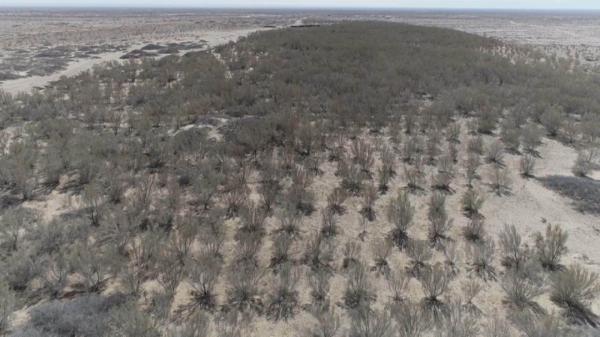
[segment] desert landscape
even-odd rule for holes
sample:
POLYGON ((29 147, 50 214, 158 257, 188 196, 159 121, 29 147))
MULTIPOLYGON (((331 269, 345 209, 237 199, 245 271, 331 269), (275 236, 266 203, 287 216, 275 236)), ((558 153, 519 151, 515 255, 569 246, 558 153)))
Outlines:
POLYGON ((600 337, 600 72, 600 14, 592 12, 337 10, 148 10, 0 9, 0 205, 0 334, 15 337, 149 337, 600 337))

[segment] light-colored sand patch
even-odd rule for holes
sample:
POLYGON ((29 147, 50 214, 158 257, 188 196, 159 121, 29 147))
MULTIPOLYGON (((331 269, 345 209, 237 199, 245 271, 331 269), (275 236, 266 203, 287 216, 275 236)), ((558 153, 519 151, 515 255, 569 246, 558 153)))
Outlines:
MULTIPOLYGON (((60 79, 63 76, 69 77, 77 75, 98 65, 108 62, 121 60, 119 58, 128 52, 112 52, 108 53, 100 54, 97 58, 81 59, 71 62, 64 70, 45 76, 34 76, 5 81, 0 84, 0 89, 11 94, 15 95, 21 92, 29 92, 35 88, 40 88, 60 79)), ((206 41, 209 48, 230 42, 254 32, 267 29, 257 27, 252 28, 229 30, 218 30, 200 31, 173 38, 163 38, 153 42, 158 43, 180 41, 184 41, 190 38, 201 39, 206 41)), ((145 45, 137 41, 133 41, 133 47, 129 50, 139 49, 145 45)))

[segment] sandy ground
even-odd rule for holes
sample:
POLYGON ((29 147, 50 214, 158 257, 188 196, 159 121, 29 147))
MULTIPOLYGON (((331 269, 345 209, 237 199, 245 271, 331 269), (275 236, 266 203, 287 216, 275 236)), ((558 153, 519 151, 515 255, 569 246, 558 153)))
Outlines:
MULTIPOLYGON (((6 92, 16 95, 20 92, 28 92, 35 88, 42 88, 50 83, 59 79, 63 76, 70 77, 91 69, 95 66, 107 62, 120 60, 119 58, 127 52, 112 52, 98 55, 98 58, 88 59, 80 59, 70 63, 64 70, 45 76, 34 76, 5 81, 0 83, 0 88, 6 92)), ((236 41, 239 37, 246 36, 250 33, 265 29, 266 28, 251 28, 230 30, 208 31, 200 31, 190 35, 183 36, 177 39, 161 39, 152 42, 155 43, 185 41, 190 37, 198 38, 206 41, 208 47, 212 47, 232 41, 236 41)), ((141 48, 144 44, 136 43, 130 50, 141 48)))

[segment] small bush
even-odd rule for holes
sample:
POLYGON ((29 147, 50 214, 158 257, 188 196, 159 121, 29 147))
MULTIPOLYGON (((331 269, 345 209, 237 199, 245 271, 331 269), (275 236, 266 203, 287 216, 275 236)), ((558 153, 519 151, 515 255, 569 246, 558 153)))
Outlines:
POLYGON ((529 154, 526 154, 521 157, 519 164, 519 167, 521 175, 525 177, 532 177, 534 176, 533 172, 534 172, 536 162, 535 157, 529 154))
POLYGON ((466 240, 471 242, 478 243, 483 241, 485 234, 485 230, 484 226, 485 224, 483 218, 479 217, 475 217, 470 220, 468 224, 463 228, 463 234, 466 240))
POLYGON ((392 198, 387 206, 387 218, 395 227, 391 234, 392 240, 398 247, 405 248, 408 242, 408 236, 407 231, 412 224, 414 213, 414 208, 411 204, 407 192, 399 192, 396 198, 392 198))
POLYGON ((282 266, 274 291, 269 295, 269 302, 267 310, 267 316, 272 319, 278 320, 282 319, 286 321, 294 316, 294 312, 298 303, 298 292, 296 288, 299 278, 298 270, 293 268, 288 262, 282 266))
POLYGON ((468 216, 471 217, 477 216, 484 202, 484 198, 477 190, 473 189, 468 189, 463 195, 461 199, 461 204, 462 202, 463 209, 468 216))
POLYGON ((467 251, 470 256, 469 267, 471 271, 484 280, 496 280, 496 272, 493 264, 493 260, 495 252, 495 246, 494 242, 491 238, 487 238, 478 244, 473 244, 469 245, 467 251))
POLYGON ((333 211, 327 208, 321 211, 321 220, 322 218, 321 232, 324 237, 328 238, 332 237, 336 235, 338 231, 337 226, 337 220, 335 215, 333 211))
POLYGON ((521 312, 528 311, 539 313, 543 311, 541 307, 534 300, 543 293, 543 289, 539 283, 527 277, 526 277, 515 271, 509 271, 504 277, 501 284, 506 296, 505 297, 504 302, 513 308, 521 312))
POLYGON ((340 320, 333 307, 331 307, 328 305, 322 305, 312 312, 313 315, 317 321, 317 325, 311 329, 310 328, 309 335, 311 337, 335 337, 340 329, 340 320))
POLYGON ((335 188, 327 198, 327 207, 336 214, 340 215, 345 212, 345 208, 343 204, 347 197, 347 194, 344 189, 340 188, 335 188))
POLYGON ((502 143, 498 140, 496 140, 488 146, 486 152, 485 157, 487 161, 496 165, 503 165, 504 155, 504 147, 502 143))
POLYGON ((424 268, 418 278, 424 291, 425 297, 423 300, 424 305, 430 312, 437 322, 443 316, 445 309, 445 304, 442 302, 441 297, 448 289, 451 279, 447 271, 441 264, 438 263, 430 267, 424 268))
POLYGON ((512 181, 511 181, 508 170, 505 169, 499 166, 494 166, 490 169, 489 176, 490 184, 494 192, 499 196, 510 194, 512 181))
POLYGON ((378 196, 376 187, 372 185, 367 185, 362 192, 362 206, 361 213, 366 219, 370 221, 374 221, 376 217, 376 213, 374 209, 374 204, 378 196))
POLYGON ((428 216, 430 223, 428 230, 428 237, 432 245, 439 246, 447 239, 447 232, 452 225, 452 220, 448 218, 447 212, 445 206, 445 196, 440 193, 435 193, 430 197, 428 216))
POLYGON ((371 244, 371 248, 375 261, 373 269, 382 274, 386 274, 390 271, 389 265, 387 261, 392 252, 393 244, 391 240, 385 239, 374 239, 371 244))
POLYGON ((449 304, 448 313, 442 317, 439 328, 437 329, 436 337, 475 337, 479 335, 479 329, 477 320, 472 315, 464 312, 463 306, 459 301, 449 304))
POLYGON ((396 323, 396 331, 399 337, 421 337, 428 329, 430 323, 426 314, 423 310, 422 307, 416 304, 407 302, 398 302, 391 307, 392 315, 396 323))
POLYGON ((413 276, 418 278, 421 274, 422 270, 427 267, 427 262, 431 259, 433 254, 431 249, 426 241, 417 240, 413 240, 408 243, 406 252, 410 259, 410 265, 408 268, 408 272, 413 276))
POLYGON ((425 175, 423 170, 423 166, 420 159, 414 161, 416 165, 412 166, 404 165, 404 174, 407 181, 407 187, 412 191, 422 190, 425 183, 424 179, 425 175))
POLYGON ((379 311, 375 311, 368 308, 361 308, 363 307, 353 310, 351 314, 351 323, 349 337, 392 337, 392 321, 388 310, 379 311))
POLYGON ((572 265, 565 270, 554 275, 551 287, 551 300, 564 309, 566 315, 570 321, 581 324, 588 324, 596 328, 600 323, 597 316, 593 313, 589 307, 591 302, 600 294, 600 284, 598 275, 587 271, 582 267, 578 265, 572 265))
POLYGON ((375 300, 376 297, 372 290, 369 278, 362 263, 358 263, 351 268, 348 277, 347 286, 344 295, 344 303, 347 308, 355 310, 367 309, 370 307, 370 303, 375 300))
POLYGON ((503 257, 502 262, 504 266, 518 271, 519 270, 524 267, 530 255, 529 249, 522 243, 522 239, 515 226, 511 225, 505 225, 499 236, 500 245, 503 252, 503 257))
POLYGON ((262 274, 258 267, 254 265, 248 264, 246 265, 242 265, 235 269, 230 271, 229 278, 230 287, 227 292, 228 305, 233 308, 241 312, 254 312, 261 313, 262 311, 263 304, 261 297, 261 292, 259 288, 259 283, 262 278, 262 274))
POLYGON ((560 268, 560 259, 567 251, 566 242, 569 235, 561 229, 558 225, 554 226, 548 224, 546 231, 545 236, 538 232, 535 236, 535 245, 538 258, 542 266, 547 270, 554 271, 560 268))
POLYGON ((403 272, 397 271, 391 271, 386 274, 386 278, 387 284, 392 293, 392 300, 395 302, 400 302, 404 301, 405 297, 405 293, 408 287, 410 279, 403 272))

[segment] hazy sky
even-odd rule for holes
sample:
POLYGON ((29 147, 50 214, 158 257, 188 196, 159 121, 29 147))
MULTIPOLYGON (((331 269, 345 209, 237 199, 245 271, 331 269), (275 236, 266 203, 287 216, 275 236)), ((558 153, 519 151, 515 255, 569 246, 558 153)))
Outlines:
POLYGON ((522 9, 526 8, 537 9, 600 9, 600 0, 369 0, 235 0, 0 0, 0 6, 97 6, 110 7, 114 6, 127 7, 259 7, 388 7, 411 8, 503 8, 522 9))

